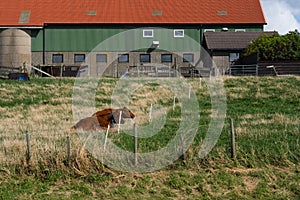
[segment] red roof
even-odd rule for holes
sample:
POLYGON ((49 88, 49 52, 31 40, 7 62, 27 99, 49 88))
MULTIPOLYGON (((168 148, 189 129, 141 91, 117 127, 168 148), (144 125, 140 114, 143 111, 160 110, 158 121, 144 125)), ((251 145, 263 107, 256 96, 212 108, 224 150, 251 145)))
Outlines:
POLYGON ((6 0, 0 0, 0 26, 42 26, 46 23, 55 23, 59 24, 70 23, 79 23, 130 24, 222 24, 227 24, 231 23, 238 24, 265 24, 265 20, 259 0, 6 0), (22 11, 27 13, 27 19, 21 19, 22 11))

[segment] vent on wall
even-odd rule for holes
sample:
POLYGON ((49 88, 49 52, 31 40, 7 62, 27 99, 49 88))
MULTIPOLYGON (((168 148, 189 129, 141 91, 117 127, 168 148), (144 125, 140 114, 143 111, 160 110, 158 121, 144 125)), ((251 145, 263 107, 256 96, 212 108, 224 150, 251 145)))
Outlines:
POLYGON ((29 23, 30 15, 30 11, 26 10, 22 10, 20 14, 19 21, 20 24, 25 24, 29 23))
POLYGON ((153 10, 152 12, 152 16, 162 16, 162 11, 160 10, 153 10))
POLYGON ((225 10, 219 10, 218 12, 217 10, 217 15, 222 16, 223 16, 227 15, 227 11, 225 10))
POLYGON ((97 11, 95 10, 87 10, 86 13, 86 15, 91 16, 96 16, 97 15, 97 11))

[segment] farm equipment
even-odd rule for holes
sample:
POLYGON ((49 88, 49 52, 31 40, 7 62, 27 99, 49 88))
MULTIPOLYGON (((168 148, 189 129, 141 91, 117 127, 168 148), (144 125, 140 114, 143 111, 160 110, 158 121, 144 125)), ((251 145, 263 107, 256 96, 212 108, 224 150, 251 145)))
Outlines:
POLYGON ((0 79, 5 79, 14 80, 25 81, 29 80, 29 78, 28 74, 24 68, 25 67, 14 67, 0 66, 0 79))

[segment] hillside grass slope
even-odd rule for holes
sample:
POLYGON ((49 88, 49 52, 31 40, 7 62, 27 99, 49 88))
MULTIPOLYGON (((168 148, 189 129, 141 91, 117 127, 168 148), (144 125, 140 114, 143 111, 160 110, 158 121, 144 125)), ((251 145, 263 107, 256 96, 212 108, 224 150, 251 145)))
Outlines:
MULTIPOLYGON (((172 164, 160 170, 148 173, 128 173, 114 170, 103 164, 85 149, 77 134, 69 130, 74 123, 72 113, 72 98, 74 79, 70 78, 55 79, 41 78, 34 78, 28 82, 0 80, 0 199, 103 199, 225 199, 300 199, 300 77, 224 77, 224 82, 227 100, 227 114, 224 127, 217 143, 211 152, 204 159, 199 159, 198 154, 207 130, 211 115, 211 103, 210 94, 204 81, 199 83, 199 79, 188 79, 199 102, 200 121, 197 134, 192 145, 187 149, 185 162, 180 158, 172 164), (230 159, 230 129, 229 118, 234 120, 236 136, 236 159, 230 159), (31 158, 29 164, 26 159, 26 131, 30 132, 31 158), (68 163, 66 146, 67 136, 71 142, 70 164, 68 163)), ((165 146, 173 136, 180 123, 180 103, 173 109, 173 94, 168 88, 155 84, 148 84, 132 93, 129 107, 136 115, 135 123, 139 126, 148 125, 149 110, 151 103, 156 103, 165 108, 166 120, 164 127, 158 134, 146 139, 139 139, 138 152, 151 152, 165 146)), ((111 95, 118 80, 107 78, 100 81, 96 90, 95 103, 98 110, 110 107, 111 95)), ((133 152, 133 137, 122 132, 111 131, 108 136, 116 145, 123 149, 133 152)), ((126 124, 131 127, 132 122, 126 124)))

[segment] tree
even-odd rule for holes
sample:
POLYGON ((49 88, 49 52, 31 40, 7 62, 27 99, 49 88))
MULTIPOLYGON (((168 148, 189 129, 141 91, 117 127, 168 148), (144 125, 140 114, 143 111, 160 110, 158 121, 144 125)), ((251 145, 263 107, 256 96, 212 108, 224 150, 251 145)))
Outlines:
POLYGON ((281 60, 293 60, 300 59, 300 34, 297 30, 289 32, 285 35, 280 35, 276 33, 272 34, 262 34, 260 37, 253 41, 251 41, 245 51, 244 56, 247 56, 258 53, 260 60, 270 60, 274 61, 281 60))

